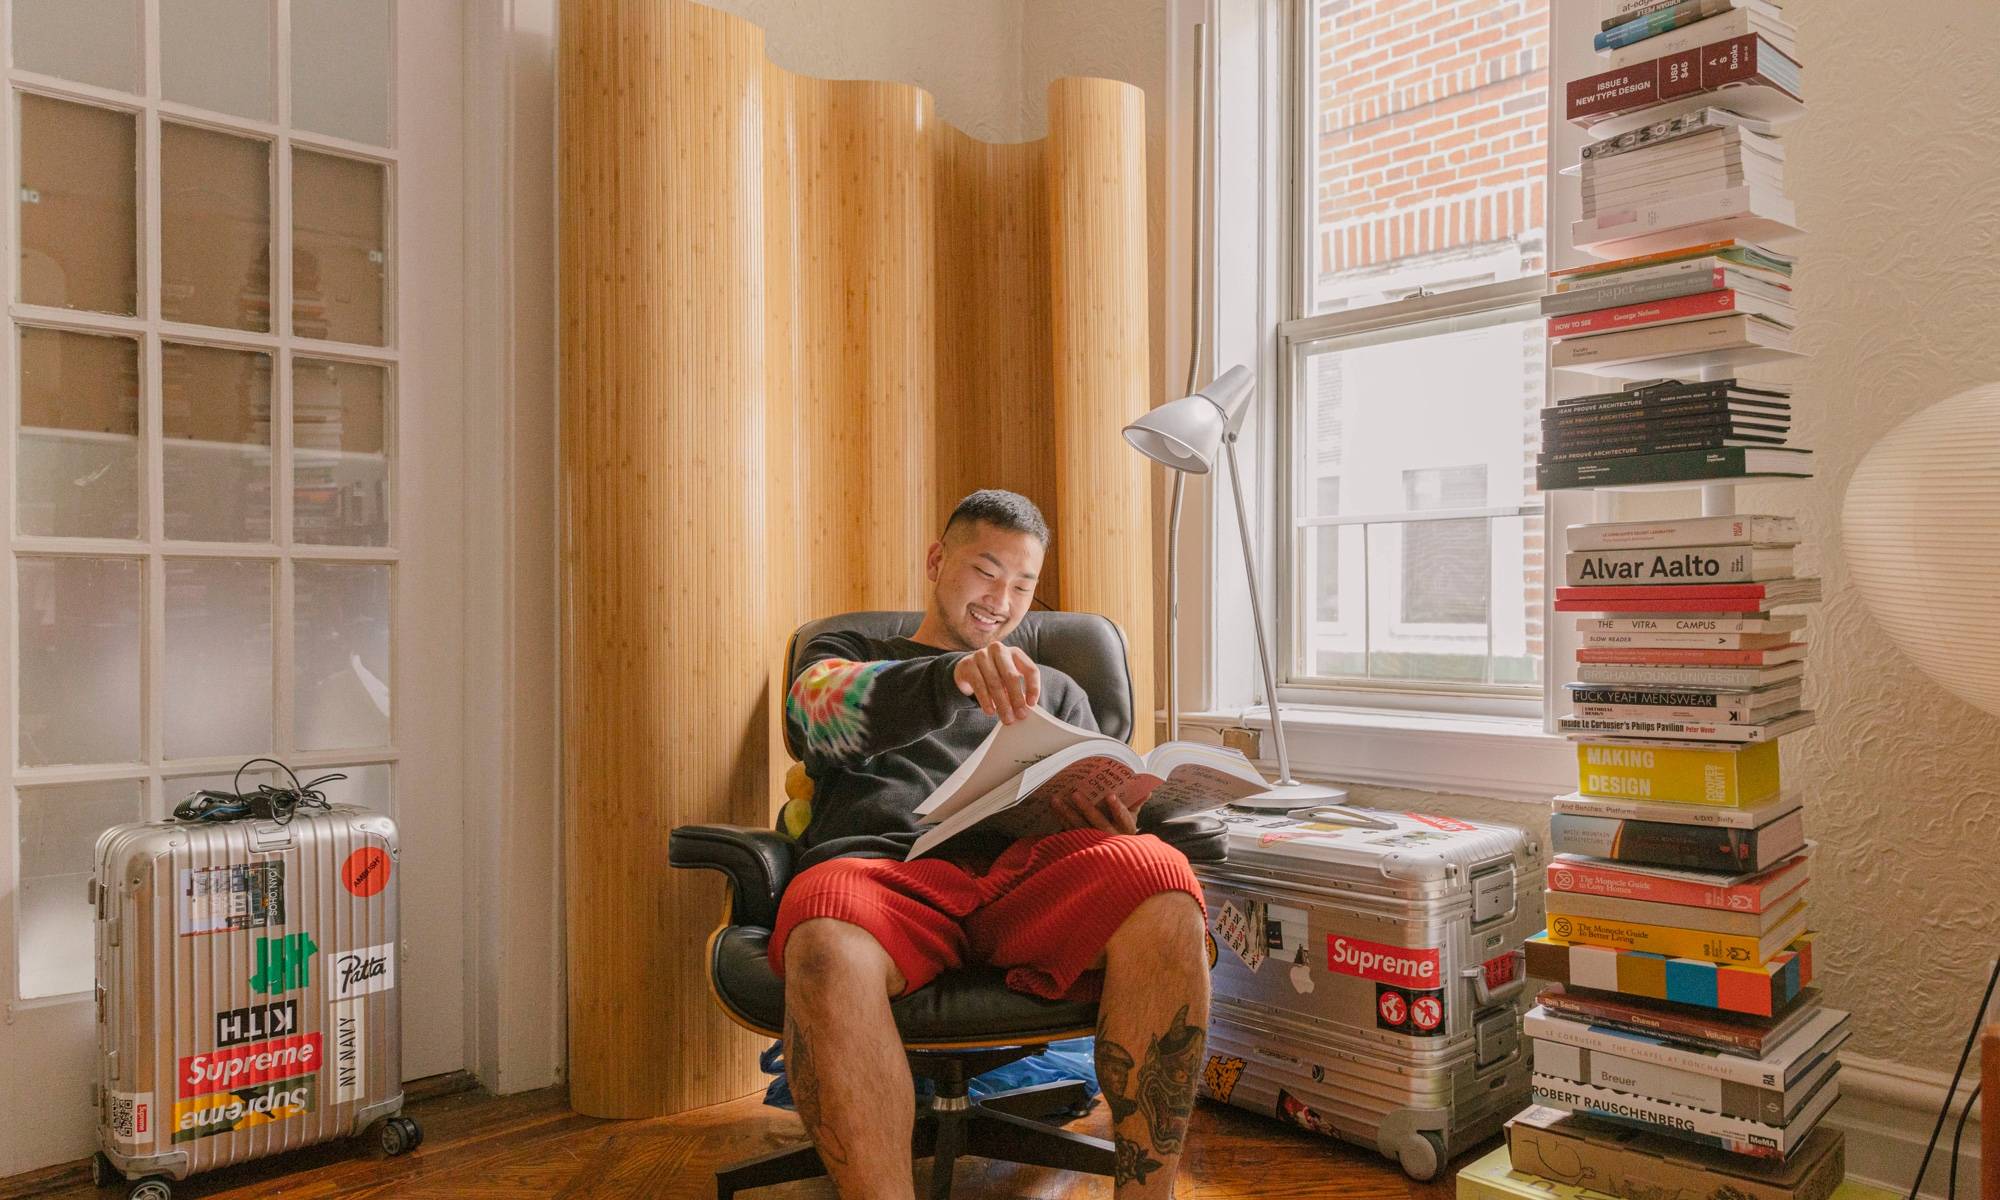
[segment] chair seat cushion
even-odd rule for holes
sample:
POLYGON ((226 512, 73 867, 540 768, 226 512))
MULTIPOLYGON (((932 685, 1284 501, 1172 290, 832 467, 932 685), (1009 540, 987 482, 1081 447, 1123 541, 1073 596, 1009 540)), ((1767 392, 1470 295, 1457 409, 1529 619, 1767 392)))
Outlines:
MULTIPOLYGON (((947 972, 929 985, 892 1003, 891 1010, 904 1043, 919 1045, 986 1045, 1042 1041, 1092 1028, 1098 1015, 1095 1001, 1051 1001, 1009 990, 1004 984, 1004 972, 997 968, 971 967, 947 972)), ((768 965, 769 930, 748 926, 726 927, 714 940, 711 972, 719 1000, 742 1022, 774 1035, 782 1028, 784 985, 768 965)))

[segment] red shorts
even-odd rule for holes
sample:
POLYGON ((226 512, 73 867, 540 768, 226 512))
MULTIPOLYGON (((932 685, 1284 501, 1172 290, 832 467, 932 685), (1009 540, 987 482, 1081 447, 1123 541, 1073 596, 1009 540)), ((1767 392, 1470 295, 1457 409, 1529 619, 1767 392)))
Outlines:
POLYGON ((876 938, 904 976, 907 994, 928 984, 942 972, 972 961, 1005 968, 1008 988, 1049 999, 1089 1000, 1099 995, 1102 973, 1091 970, 1114 932, 1140 903, 1161 892, 1184 892, 1203 904, 1202 891, 1185 856, 1151 834, 1121 835, 1086 827, 1013 843, 984 872, 941 859, 840 858, 816 865, 795 878, 785 890, 767 952, 772 969, 782 977, 786 939, 799 922, 828 917, 861 927, 876 938))

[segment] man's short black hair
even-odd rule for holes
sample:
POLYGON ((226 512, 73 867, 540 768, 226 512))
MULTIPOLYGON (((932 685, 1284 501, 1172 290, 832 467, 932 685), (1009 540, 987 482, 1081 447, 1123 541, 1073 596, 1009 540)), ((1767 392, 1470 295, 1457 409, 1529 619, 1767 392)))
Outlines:
POLYGON ((1051 541, 1051 533, 1043 514, 1033 502, 1018 493, 1001 489, 982 489, 965 496, 954 509, 945 526, 943 538, 948 541, 953 529, 963 523, 984 522, 1005 531, 1028 534, 1034 537, 1046 548, 1051 541))

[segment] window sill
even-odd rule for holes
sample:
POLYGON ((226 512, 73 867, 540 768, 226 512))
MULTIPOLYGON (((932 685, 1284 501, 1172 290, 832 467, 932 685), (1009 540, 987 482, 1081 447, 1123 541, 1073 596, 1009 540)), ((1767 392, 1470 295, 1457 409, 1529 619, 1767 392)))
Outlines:
MULTIPOLYGON (((1552 796, 1575 789, 1575 753, 1569 740, 1544 732, 1540 720, 1287 705, 1283 707, 1288 752, 1295 774, 1333 783, 1358 783, 1481 796, 1546 806, 1552 796)), ((1208 730, 1217 741, 1223 729, 1248 728, 1260 733, 1262 767, 1275 768, 1268 709, 1260 705, 1241 712, 1203 712, 1182 714, 1183 737, 1208 730)))

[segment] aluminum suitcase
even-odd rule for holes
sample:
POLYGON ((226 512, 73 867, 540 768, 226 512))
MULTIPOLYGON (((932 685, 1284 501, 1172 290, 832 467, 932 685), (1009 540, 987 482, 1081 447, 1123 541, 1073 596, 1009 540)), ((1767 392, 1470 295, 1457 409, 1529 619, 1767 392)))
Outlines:
POLYGON ((1229 850, 1227 863, 1197 868, 1209 909, 1213 998, 1202 1092, 1215 1099, 1379 1150, 1416 1179, 1431 1179, 1452 1156, 1501 1130, 1502 1123, 1528 1103, 1530 1066, 1520 1024, 1527 978, 1522 942, 1540 929, 1539 847, 1520 829, 1423 814, 1324 807, 1281 815, 1228 809, 1229 850))
POLYGON ((288 820, 163 821, 116 826, 99 836, 89 898, 95 909, 99 1060, 96 1090, 100 1154, 93 1164, 100 1185, 130 1179, 133 1200, 167 1200, 170 1180, 369 1130, 392 1155, 415 1147, 422 1131, 403 1116, 398 1003, 397 831, 391 819, 361 808, 301 809, 288 820))

